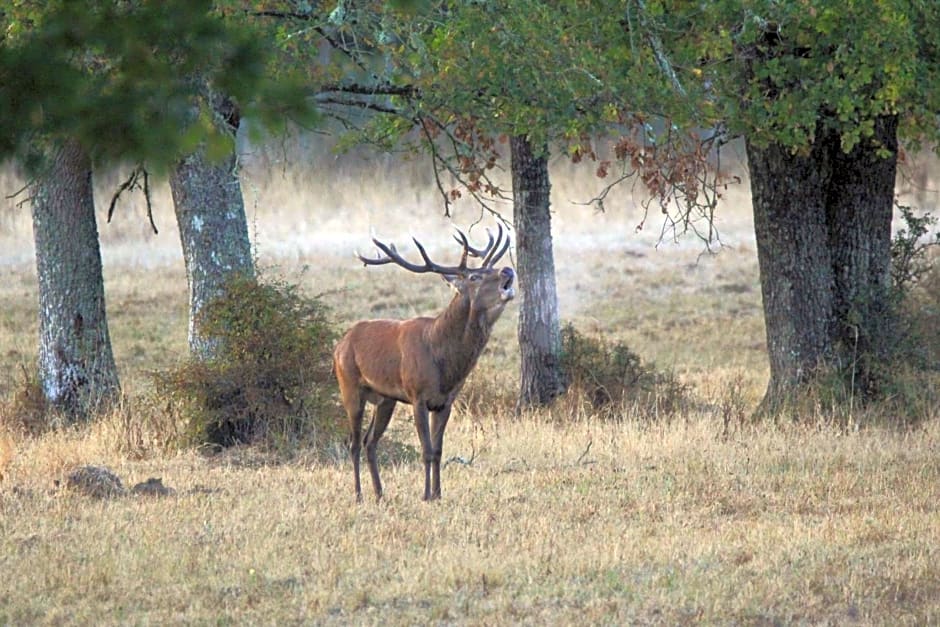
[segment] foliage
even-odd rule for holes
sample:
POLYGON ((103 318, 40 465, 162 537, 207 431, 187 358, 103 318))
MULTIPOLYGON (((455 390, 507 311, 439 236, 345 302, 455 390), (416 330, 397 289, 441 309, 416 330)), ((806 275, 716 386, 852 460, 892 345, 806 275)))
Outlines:
POLYGON ((892 283, 895 289, 906 294, 914 283, 919 281, 931 268, 928 255, 929 248, 940 245, 940 232, 935 233, 932 238, 927 237, 931 229, 939 221, 929 213, 919 216, 915 215, 914 210, 909 206, 896 204, 905 226, 896 232, 891 244, 891 261, 892 283))
MULTIPOLYGON (((697 139, 669 124, 647 124, 648 118, 667 117, 688 126, 694 108, 688 100, 675 98, 675 85, 654 61, 646 37, 632 42, 623 24, 624 6, 621 2, 570 0, 547 2, 540 0, 469 2, 438 2, 416 2, 407 10, 382 2, 343 3, 300 11, 265 11, 264 16, 278 19, 277 38, 286 57, 311 59, 310 49, 332 48, 328 63, 312 61, 309 75, 318 92, 318 102, 349 131, 341 144, 370 143, 384 149, 431 153, 446 206, 467 191, 481 203, 504 194, 492 171, 508 153, 502 145, 508 136, 526 136, 534 147, 559 149, 576 161, 598 161, 592 134, 609 132, 622 168, 621 177, 641 176, 654 196, 665 199, 690 177, 685 167, 677 166, 670 151, 658 147, 672 144, 684 156, 701 156, 697 139)), ((595 169, 602 178, 612 171, 611 161, 601 161, 595 169)))
MULTIPOLYGON (((271 31, 283 60, 305 66, 320 105, 351 131, 344 143, 369 142, 385 149, 426 150, 432 154, 447 204, 466 190, 479 200, 502 193, 491 171, 507 153, 498 143, 510 135, 527 135, 533 145, 559 149, 576 161, 597 161, 597 175, 615 183, 637 176, 668 217, 692 229, 699 215, 709 221, 717 201, 716 180, 705 175, 709 150, 730 137, 745 134, 758 143, 778 142, 795 150, 806 150, 823 126, 838 130, 845 151, 872 137, 877 116, 900 115, 904 136, 913 143, 939 135, 935 112, 940 109, 940 5, 912 0, 881 0, 875 3, 808 0, 691 3, 680 0, 520 0, 389 2, 370 1, 351 3, 248 2, 271 31), (609 138, 614 159, 600 157, 599 136, 609 138)), ((604 192, 596 200, 602 209, 604 192)))
POLYGON ((226 446, 242 443, 263 442, 281 448, 305 439, 321 443, 334 433, 337 415, 331 356, 334 334, 327 309, 318 299, 302 296, 295 286, 279 281, 263 281, 237 275, 228 281, 224 295, 207 304, 201 313, 206 334, 219 340, 214 356, 207 360, 192 359, 176 368, 157 374, 157 381, 162 393, 171 401, 182 405, 188 425, 187 436, 190 443, 226 446))
POLYGON ((283 74, 275 80, 267 74, 265 42, 244 21, 224 19, 210 0, 118 1, 71 2, 60 0, 52 2, 5 2, 0 14, 4 35, 0 45, 0 156, 16 155, 35 165, 37 139, 70 137, 78 139, 96 161, 147 161, 152 168, 164 167, 208 141, 210 153, 223 151, 232 141, 215 127, 208 102, 200 102, 197 76, 211 84, 213 89, 235 98, 244 110, 262 123, 282 125, 285 116, 305 114, 308 110, 297 84, 283 74), (199 114, 193 116, 193 105, 199 106, 199 114))
POLYGON ((570 380, 569 395, 580 401, 587 401, 594 410, 609 408, 613 415, 622 415, 621 410, 625 408, 632 409, 643 416, 654 417, 674 414, 688 406, 690 390, 671 373, 657 371, 652 367, 642 363, 640 357, 623 342, 607 340, 601 337, 589 337, 579 331, 570 322, 562 328, 562 366, 570 380))
POLYGON ((700 4, 671 0, 649 1, 650 10, 659 16, 652 23, 662 36, 683 83, 698 100, 703 123, 726 126, 732 134, 745 134, 760 145, 774 142, 799 150, 807 150, 823 126, 839 132, 846 153, 859 142, 872 139, 876 117, 900 114, 903 135, 914 141, 938 135, 936 112, 940 106, 940 47, 936 44, 940 25, 940 5, 912 0, 881 0, 877 2, 846 2, 839 0, 787 1, 759 0, 744 3, 728 0, 700 4))

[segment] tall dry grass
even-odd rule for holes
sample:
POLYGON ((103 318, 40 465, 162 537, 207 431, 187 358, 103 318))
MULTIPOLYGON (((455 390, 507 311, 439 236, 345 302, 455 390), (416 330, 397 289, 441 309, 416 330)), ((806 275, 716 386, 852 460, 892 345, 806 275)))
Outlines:
MULTIPOLYGON (((112 225, 100 224, 110 327, 127 400, 95 424, 31 437, 0 428, 0 624, 248 623, 285 624, 560 624, 795 623, 928 624, 940 622, 937 487, 940 483, 940 416, 936 411, 912 430, 815 419, 804 424, 752 424, 746 419, 766 385, 766 359, 755 253, 745 187, 731 188, 719 217, 725 248, 707 256, 693 240, 657 242, 656 230, 634 230, 642 217, 634 196, 625 192, 601 214, 578 204, 597 189, 592 175, 559 161, 552 164, 556 263, 562 319, 621 342, 690 385, 699 401, 681 416, 656 422, 625 407, 621 420, 600 420, 587 409, 512 414, 518 367, 514 308, 507 311, 459 401, 447 432, 442 502, 420 503, 421 468, 408 410, 400 407, 382 447, 387 499, 355 505, 349 464, 339 442, 325 443, 333 454, 297 451, 290 459, 250 448, 209 457, 172 447, 172 413, 153 396, 149 371, 171 365, 186 354, 186 284, 168 193, 162 184, 154 192, 158 236, 149 232, 139 197, 122 199, 112 225), (107 465, 129 486, 155 476, 176 491, 174 496, 94 499, 65 487, 67 473, 86 464, 107 465)), ((351 255, 355 248, 366 251, 372 234, 403 243, 414 233, 441 259, 453 254, 451 225, 466 227, 480 216, 471 204, 458 205, 454 222, 440 216, 441 203, 422 165, 394 158, 336 157, 312 148, 288 146, 246 153, 244 187, 258 260, 331 304, 341 326, 361 317, 418 315, 438 310, 450 297, 442 282, 388 268, 362 268, 351 255)), ((0 387, 4 399, 17 387, 16 371, 35 362, 36 294, 28 216, 11 206, 0 215, 0 387)), ((106 206, 120 172, 97 178, 98 206, 106 206)), ((11 190, 21 183, 7 172, 1 182, 11 190)))

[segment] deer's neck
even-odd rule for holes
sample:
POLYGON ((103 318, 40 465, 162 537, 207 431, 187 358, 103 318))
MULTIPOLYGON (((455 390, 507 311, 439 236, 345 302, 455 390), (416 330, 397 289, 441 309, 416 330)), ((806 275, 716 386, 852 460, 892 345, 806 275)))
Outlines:
POLYGON ((477 311, 472 307, 470 299, 460 294, 456 294, 450 304, 434 321, 430 330, 430 338, 436 360, 442 370, 442 385, 447 390, 453 389, 465 379, 476 363, 489 338, 491 325, 484 311, 477 311))

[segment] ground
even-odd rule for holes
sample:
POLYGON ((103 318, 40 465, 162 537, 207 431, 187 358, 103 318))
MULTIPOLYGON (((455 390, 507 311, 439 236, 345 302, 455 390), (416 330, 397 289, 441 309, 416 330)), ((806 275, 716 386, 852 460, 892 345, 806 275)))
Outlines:
MULTIPOLYGON (((122 202, 111 225, 101 223, 109 323, 127 400, 123 406, 89 427, 32 437, 0 432, 0 624, 122 623, 509 624, 811 623, 926 624, 940 622, 940 514, 940 414, 935 412, 914 429, 875 425, 819 420, 825 409, 803 421, 752 424, 745 420, 766 386, 767 370, 756 259, 745 184, 729 188, 718 216, 724 247, 709 255, 694 238, 662 241, 651 217, 640 232, 639 190, 625 192, 601 214, 573 203, 591 197, 592 177, 553 163, 554 238, 561 316, 583 330, 626 342, 639 356, 689 383, 697 400, 684 414, 666 421, 624 409, 618 420, 603 420, 582 407, 513 416, 511 399, 518 381, 514 306, 505 313, 447 428, 442 502, 424 503, 415 435, 405 408, 393 418, 383 470, 387 499, 355 504, 350 466, 338 440, 328 456, 298 453, 287 461, 247 447, 208 457, 191 450, 166 452, 139 419, 138 408, 151 389, 149 372, 178 362, 186 351, 186 279, 166 189, 155 194, 158 235, 151 234, 139 202, 122 202), (96 499, 66 487, 67 475, 82 465, 107 466, 128 486, 159 477, 175 494, 96 499)), ((404 317, 436 311, 450 298, 445 284, 433 277, 411 277, 398 268, 363 268, 352 252, 369 252, 372 235, 404 244, 417 235, 437 258, 455 254, 452 226, 466 228, 482 216, 470 205, 459 206, 453 221, 442 217, 433 185, 418 164, 325 157, 305 168, 276 163, 271 155, 246 155, 245 190, 252 236, 261 264, 330 303, 341 326, 364 317, 404 317)), ((36 355, 36 290, 27 210, 11 208, 0 217, 0 397, 9 398, 20 386, 36 355)), ((98 179, 99 205, 106 207, 118 173, 98 179)), ((491 218, 470 230, 480 240, 491 218)), ((9 176, 4 189, 19 188, 9 176)))

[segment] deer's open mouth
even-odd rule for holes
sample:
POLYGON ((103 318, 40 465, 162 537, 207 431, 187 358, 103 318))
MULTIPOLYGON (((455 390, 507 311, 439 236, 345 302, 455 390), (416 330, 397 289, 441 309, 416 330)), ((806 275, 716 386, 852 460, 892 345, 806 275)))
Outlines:
POLYGON ((507 301, 513 299, 515 295, 514 281, 515 277, 514 271, 508 267, 504 267, 500 272, 501 283, 500 284, 500 291, 502 300, 507 301))

